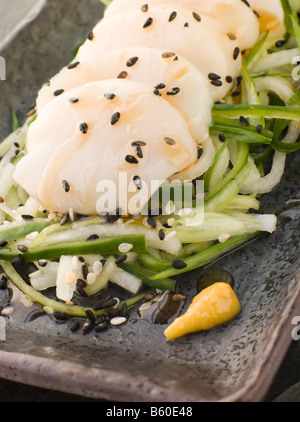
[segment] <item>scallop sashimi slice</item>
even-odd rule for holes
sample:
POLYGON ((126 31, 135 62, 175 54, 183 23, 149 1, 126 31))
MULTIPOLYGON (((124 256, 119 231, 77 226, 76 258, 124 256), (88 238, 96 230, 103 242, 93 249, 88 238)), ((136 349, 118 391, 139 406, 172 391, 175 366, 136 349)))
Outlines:
MULTIPOLYGON (((172 7, 175 13, 177 8, 186 8, 192 13, 196 13, 200 15, 204 13, 223 23, 228 33, 234 34, 237 38, 241 49, 247 49, 252 47, 256 42, 259 36, 259 24, 256 16, 251 8, 244 2, 240 0, 151 0, 146 2, 139 0, 113 0, 105 12, 105 17, 111 17, 121 13, 139 9, 145 12, 159 6, 165 6, 171 9, 172 7)), ((259 0, 261 4, 264 0, 259 0)))
POLYGON ((261 30, 263 32, 269 31, 271 37, 281 37, 285 34, 284 14, 281 2, 280 0, 250 0, 251 5, 254 9, 258 13, 261 30))
POLYGON ((18 163, 14 175, 15 181, 21 186, 47 210, 65 213, 71 209, 80 214, 91 215, 103 212, 112 212, 121 207, 124 213, 138 212, 149 199, 154 188, 193 163, 197 154, 197 147, 186 122, 179 112, 164 99, 154 94, 152 88, 145 84, 123 79, 115 79, 90 83, 60 95, 44 107, 30 127, 25 155, 18 163))
POLYGON ((157 48, 165 50, 165 60, 179 60, 179 56, 168 55, 169 52, 184 56, 188 60, 201 72, 207 77, 211 77, 210 84, 210 91, 213 101, 221 100, 228 92, 232 86, 227 76, 234 78, 239 75, 241 68, 241 55, 237 41, 231 39, 223 25, 209 16, 202 15, 200 21, 186 9, 178 9, 176 19, 168 21, 173 9, 163 8, 153 8, 147 13, 137 10, 127 13, 120 14, 114 17, 102 19, 93 30, 93 36, 89 37, 78 51, 77 61, 87 60, 96 55, 104 52, 126 47, 144 47, 157 48))
POLYGON ((50 80, 50 85, 46 85, 40 90, 37 100, 37 108, 38 112, 62 90, 67 91, 84 83, 116 78, 120 75, 126 79, 148 84, 156 95, 160 95, 167 100, 180 111, 189 124, 192 135, 197 143, 202 143, 208 138, 208 129, 211 122, 211 109, 213 105, 210 94, 208 79, 183 57, 178 57, 178 60, 167 60, 162 57, 163 51, 158 49, 139 47, 124 48, 101 54, 88 60, 80 62, 74 62, 64 68, 50 80))

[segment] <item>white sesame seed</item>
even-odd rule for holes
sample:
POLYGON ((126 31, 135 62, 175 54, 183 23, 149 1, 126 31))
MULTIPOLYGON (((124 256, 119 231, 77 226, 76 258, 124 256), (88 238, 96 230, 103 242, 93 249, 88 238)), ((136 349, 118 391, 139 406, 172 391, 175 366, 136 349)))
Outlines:
POLYGON ((121 244, 120 244, 118 248, 121 253, 126 253, 130 251, 133 247, 133 245, 128 243, 123 243, 121 244))
POLYGON ((29 240, 33 240, 37 238, 35 237, 37 237, 39 233, 38 231, 33 231, 35 232, 32 232, 27 235, 26 234, 26 239, 29 240))
POLYGON ((96 279, 96 274, 91 272, 90 273, 89 272, 87 276, 87 280, 86 280, 88 285, 93 285, 91 284, 95 283, 96 279))
POLYGON ((165 238, 164 240, 167 241, 174 237, 175 235, 176 237, 176 231, 171 231, 173 232, 168 233, 165 238))
POLYGON ((169 201, 166 205, 165 207, 165 211, 167 215, 173 214, 175 210, 176 207, 175 206, 173 202, 174 201, 169 201))
POLYGON ((122 324, 126 322, 126 318, 124 317, 115 317, 110 320, 110 324, 115 326, 118 325, 122 324))
POLYGON ((100 261, 96 261, 95 263, 94 261, 93 268, 93 272, 94 272, 96 276, 100 274, 103 268, 103 266, 101 262, 100 261))
POLYGON ((180 210, 179 209, 178 214, 180 216, 187 216, 191 214, 193 210, 189 208, 184 208, 180 210))
POLYGON ((222 243, 226 242, 231 236, 229 235, 231 234, 223 234, 219 236, 218 239, 219 242, 222 243))
POLYGON ((50 315, 54 314, 54 309, 52 307, 48 306, 44 306, 43 309, 46 313, 50 315))
POLYGON ((175 222, 175 218, 169 218, 167 221, 168 226, 171 227, 173 226, 175 222))
POLYGON ((4 307, 1 312, 1 315, 6 316, 11 315, 14 311, 14 310, 13 306, 9 305, 5 307, 4 307))
POLYGON ((77 257, 78 256, 73 256, 72 259, 72 266, 73 270, 75 270, 79 269, 79 261, 77 257))

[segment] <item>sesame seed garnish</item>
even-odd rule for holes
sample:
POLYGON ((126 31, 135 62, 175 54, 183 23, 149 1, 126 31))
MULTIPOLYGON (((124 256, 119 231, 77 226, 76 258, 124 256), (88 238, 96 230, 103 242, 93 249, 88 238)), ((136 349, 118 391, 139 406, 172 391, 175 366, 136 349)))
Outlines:
POLYGON ((0 241, 0 248, 2 248, 6 246, 7 246, 8 242, 6 241, 0 241))
POLYGON ((143 158, 143 153, 141 148, 138 144, 135 149, 136 149, 136 153, 139 158, 143 158))
POLYGON ((139 176, 134 176, 133 179, 133 181, 137 189, 140 190, 142 189, 142 182, 139 176))
POLYGON ((84 134, 86 134, 88 130, 88 126, 87 123, 81 123, 79 126, 80 131, 84 134))
POLYGON ((141 11, 145 13, 148 11, 148 4, 144 4, 141 8, 141 11))
POLYGON ((255 10, 252 10, 254 14, 255 14, 257 18, 260 18, 261 17, 259 13, 255 10))
POLYGON ((219 133, 219 141, 223 143, 224 143, 226 139, 225 135, 221 133, 220 135, 219 133))
POLYGON ((232 97, 236 97, 240 95, 240 91, 236 90, 237 91, 233 91, 231 95, 232 97))
POLYGON ((119 245, 118 250, 122 253, 128 253, 133 247, 133 245, 129 243, 123 243, 119 245))
POLYGON ((78 61, 74 62, 67 66, 67 69, 73 69, 77 67, 80 63, 81 62, 78 61))
POLYGON ((126 63, 126 66, 129 67, 131 67, 135 65, 139 59, 138 57, 134 57, 130 58, 126 63))
POLYGON ((248 1, 246 0, 242 0, 243 3, 250 8, 251 7, 248 1))
POLYGON ((163 89, 167 86, 163 83, 160 83, 156 85, 155 88, 156 89, 160 89, 158 90, 163 89))
POLYGON ((256 131, 259 133, 261 133, 263 129, 263 125, 260 124, 256 126, 256 131))
POLYGON ((115 264, 117 264, 117 265, 124 262, 127 258, 127 255, 125 254, 123 255, 122 255, 115 260, 115 264))
POLYGON ((76 103, 80 100, 78 98, 74 97, 73 97, 69 99, 69 102, 74 103, 76 103))
POLYGON ((121 116, 119 112, 116 112, 112 115, 111 120, 111 125, 115 125, 120 119, 120 115, 121 116))
POLYGON ((212 80, 216 80, 221 79, 221 76, 215 73, 209 73, 208 76, 209 79, 212 80))
POLYGON ((62 180, 62 183, 63 189, 66 190, 64 191, 68 193, 70 191, 70 187, 69 183, 65 180, 62 180))
POLYGON ((215 79, 217 80, 211 80, 211 84, 217 87, 219 87, 223 85, 223 82, 222 81, 218 79, 219 80, 215 79))
POLYGON ((165 233, 163 229, 161 229, 158 231, 158 235, 160 240, 164 240, 165 238, 165 233))
POLYGON ((194 18, 197 22, 201 22, 201 18, 199 14, 195 12, 192 13, 192 14, 194 18))
POLYGON ((167 145, 172 145, 172 146, 176 144, 176 143, 172 138, 168 137, 164 137, 163 139, 165 143, 169 144, 167 145))
POLYGON ((160 93, 159 89, 155 88, 153 91, 154 95, 161 96, 161 91, 160 93))
POLYGON ((238 57, 240 53, 240 48, 238 47, 237 46, 234 50, 233 55, 233 59, 236 60, 237 60, 238 57))
POLYGON ((184 262, 180 260, 174 260, 173 263, 173 267, 177 269, 182 269, 188 266, 187 265, 185 262, 184 262))
POLYGON ((148 17, 143 26, 143 28, 146 28, 152 25, 153 21, 153 19, 154 18, 148 17))
POLYGON ((172 88, 166 92, 166 95, 170 95, 172 96, 176 95, 180 92, 180 88, 178 87, 174 87, 172 88))
POLYGON ((34 217, 32 215, 28 214, 22 214, 21 217, 23 220, 32 220, 34 217))
POLYGON ((185 28, 189 27, 189 23, 187 21, 184 25, 185 28))
POLYGON ((115 94, 111 93, 108 93, 104 94, 104 97, 109 100, 113 100, 116 96, 115 94))
POLYGON ((125 71, 121 71, 117 77, 119 79, 125 79, 128 75, 129 74, 125 71))
POLYGON ((88 40, 92 41, 94 37, 94 34, 92 30, 88 35, 87 38, 88 40))
POLYGON ((131 164, 138 164, 139 161, 133 156, 131 155, 126 155, 125 157, 125 161, 131 164))
POLYGON ((150 216, 150 217, 147 218, 147 222, 149 226, 155 229, 156 228, 156 224, 154 218, 150 216))
POLYGON ((64 89, 59 89, 53 92, 54 97, 55 96, 58 96, 62 94, 64 91, 64 89))
POLYGON ((177 12, 175 11, 174 11, 170 14, 169 18, 169 22, 173 21, 177 16, 177 12))
POLYGON ((231 40, 236 40, 236 35, 230 32, 228 33, 227 34, 228 38, 231 40))
POLYGON ((232 76, 228 75, 227 74, 226 78, 225 78, 227 83, 232 83, 233 81, 233 80, 232 76))
POLYGON ((130 144, 134 147, 139 146, 141 147, 142 146, 146 146, 146 142, 137 140, 135 141, 134 141, 130 144))
POLYGON ((249 122, 244 116, 240 116, 240 122, 248 126, 249 126, 250 123, 249 122))
POLYGON ((162 54, 162 58, 170 58, 175 56, 176 54, 173 52, 163 52, 162 54))
POLYGON ((93 234, 89 236, 86 240, 87 241, 91 241, 99 239, 99 236, 97 234, 93 234))

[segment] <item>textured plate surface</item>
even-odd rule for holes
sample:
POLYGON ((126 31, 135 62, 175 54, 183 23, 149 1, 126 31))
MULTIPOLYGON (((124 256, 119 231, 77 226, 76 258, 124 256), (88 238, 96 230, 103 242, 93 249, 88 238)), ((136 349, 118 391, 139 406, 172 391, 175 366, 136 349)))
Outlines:
MULTIPOLYGON (((5 320, 5 339, 0 340, 0 359, 1 377, 28 384, 93 398, 126 401, 169 401, 173 402, 212 401, 256 401, 263 400, 292 339, 292 317, 300 314, 299 235, 300 221, 299 208, 295 207, 284 213, 290 218, 271 236, 263 236, 212 265, 231 272, 236 282, 235 290, 243 306, 241 314, 231 322, 208 332, 195 334, 167 343, 163 335, 164 326, 151 324, 140 320, 134 312, 127 324, 100 334, 71 333, 68 323, 57 324, 47 315, 28 323, 5 320)), ((0 55, 5 57, 7 65, 7 80, 1 82, 0 114, 0 134, 2 138, 9 133, 10 121, 10 108, 15 108, 20 119, 33 104, 37 91, 44 82, 70 60, 73 48, 83 39, 100 17, 102 9, 97 0, 50 0, 40 2, 20 29, 1 47, 0 55)), ((282 210, 288 201, 300 197, 300 166, 299 155, 289 156, 287 171, 281 185, 270 195, 262 199, 262 207, 266 212, 282 210)), ((184 293, 190 298, 195 294, 195 283, 201 272, 195 271, 181 277, 180 282, 184 293)))

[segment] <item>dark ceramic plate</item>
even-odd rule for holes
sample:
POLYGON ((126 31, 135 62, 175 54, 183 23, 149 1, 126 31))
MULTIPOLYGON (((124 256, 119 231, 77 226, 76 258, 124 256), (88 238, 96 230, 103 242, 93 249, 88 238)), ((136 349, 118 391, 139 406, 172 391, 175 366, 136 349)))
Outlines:
MULTIPOLYGON (((244 308, 238 317, 226 324, 206 332, 187 336, 176 341, 167 343, 163 335, 164 325, 151 324, 136 318, 134 314, 126 325, 98 334, 94 332, 85 335, 81 332, 71 333, 68 323, 57 324, 48 316, 38 318, 28 324, 14 320, 6 321, 4 338, 0 342, 0 359, 1 377, 18 382, 93 398, 132 402, 139 401, 155 402, 238 401, 260 401, 264 398, 292 340, 292 317, 300 314, 300 278, 299 235, 300 221, 299 208, 295 207, 284 213, 288 217, 273 235, 263 236, 215 263, 212 267, 228 270, 235 277, 237 294, 244 308)), ((70 60, 72 50, 86 35, 100 17, 103 10, 97 0, 50 0, 40 2, 31 17, 2 48, 0 55, 5 57, 7 65, 7 81, 1 81, 0 116, 0 133, 2 138, 9 133, 10 121, 10 108, 16 109, 19 117, 23 116, 33 104, 38 89, 45 81, 70 60)), ((287 170, 281 185, 262 200, 262 209, 275 212, 285 209, 287 202, 300 197, 300 169, 299 154, 289 157, 287 170)), ((190 299, 195 293, 195 283, 201 271, 196 271, 181 278, 183 291, 190 299)))

